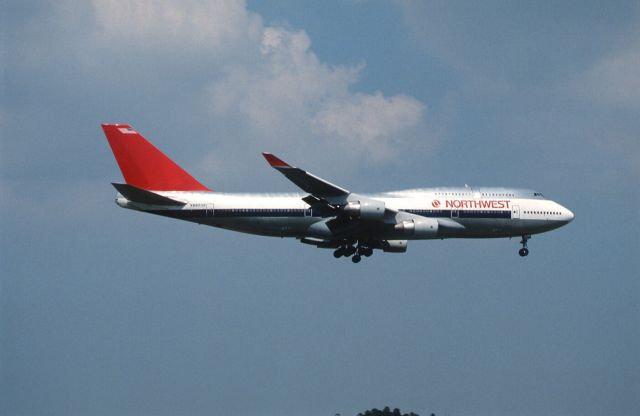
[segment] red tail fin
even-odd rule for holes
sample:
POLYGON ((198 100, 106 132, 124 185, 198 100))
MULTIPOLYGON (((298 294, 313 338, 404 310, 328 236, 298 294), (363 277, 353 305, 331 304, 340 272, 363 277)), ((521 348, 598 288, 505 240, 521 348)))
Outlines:
POLYGON ((102 124, 102 127, 127 184, 147 190, 166 191, 172 190, 179 191, 211 191, 199 182, 149 142, 140 134, 126 124, 102 124))

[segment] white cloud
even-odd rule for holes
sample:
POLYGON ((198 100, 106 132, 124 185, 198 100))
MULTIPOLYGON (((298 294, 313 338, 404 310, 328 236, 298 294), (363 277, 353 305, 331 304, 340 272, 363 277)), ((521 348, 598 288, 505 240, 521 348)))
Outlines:
POLYGON ((366 147, 370 154, 377 158, 384 158, 391 150, 390 145, 394 144, 395 134, 418 123, 422 116, 424 105, 416 99, 406 96, 395 96, 386 98, 380 93, 374 95, 356 94, 350 96, 344 101, 328 101, 313 118, 313 123, 326 135, 334 135, 348 143, 366 147))
POLYGON ((215 112, 239 111, 246 114, 251 122, 262 128, 270 127, 275 120, 283 121, 295 115, 302 117, 312 106, 329 97, 347 93, 348 86, 356 80, 359 68, 331 68, 319 62, 316 56, 309 51, 310 41, 304 32, 293 32, 280 28, 266 27, 264 31, 258 54, 253 61, 254 65, 250 66, 242 65, 232 67, 224 78, 213 82, 211 89, 215 112))
MULTIPOLYGON (((213 117, 222 126, 231 119, 242 125, 234 127, 237 135, 243 130, 267 148, 311 144, 319 151, 340 147, 342 155, 348 158, 368 158, 378 159, 390 156, 389 149, 403 142, 404 135, 422 122, 423 104, 408 96, 385 97, 382 93, 366 94, 352 90, 364 65, 332 66, 322 62, 311 49, 311 41, 305 31, 264 25, 260 16, 247 10, 246 2, 218 0, 209 2, 162 0, 151 1, 109 0, 93 0, 93 8, 97 25, 96 42, 106 48, 120 47, 125 51, 139 51, 147 55, 151 53, 171 61, 184 58, 186 67, 191 62, 208 62, 209 80, 205 82, 213 117)), ((141 75, 130 71, 129 78, 141 75)))
POLYGON ((632 47, 626 47, 616 51, 594 64, 584 75, 580 80, 577 86, 579 93, 588 95, 602 104, 608 105, 612 104, 634 110, 640 109, 640 42, 632 47))
POLYGON ((343 152, 349 149, 375 159, 386 157, 392 142, 398 144, 400 136, 421 122, 424 105, 414 98, 403 96, 384 97, 382 93, 366 94, 351 91, 365 65, 331 67, 322 63, 312 51, 310 40, 304 31, 293 31, 280 27, 265 27, 254 66, 233 67, 224 79, 214 82, 211 88, 214 111, 220 115, 235 113, 243 114, 254 130, 282 141, 294 142, 310 136, 327 146, 339 146, 343 152))
POLYGON ((598 153, 609 154, 617 161, 615 173, 620 171, 619 167, 624 167, 636 178, 640 173, 640 146, 638 140, 638 128, 637 113, 640 109, 640 33, 635 27, 623 33, 619 42, 612 45, 609 51, 590 65, 570 83, 569 94, 584 101, 595 114, 590 121, 593 125, 592 140, 598 153))
POLYGON ((36 85, 42 97, 55 97, 56 112, 40 111, 44 123, 62 119, 53 114, 73 114, 79 124, 112 121, 131 122, 149 134, 152 141, 190 141, 177 153, 167 152, 190 166, 199 166, 198 174, 225 175, 219 170, 260 162, 258 152, 268 150, 281 153, 287 159, 321 171, 328 167, 348 172, 364 162, 391 159, 399 152, 415 144, 418 130, 422 155, 429 154, 432 137, 424 119, 425 105, 410 96, 357 91, 357 84, 365 64, 331 65, 314 53, 311 40, 305 31, 278 25, 265 25, 261 16, 247 9, 246 1, 144 0, 95 0, 85 3, 72 0, 53 1, 45 12, 14 21, 15 29, 10 30, 15 39, 8 43, 13 58, 10 64, 12 77, 29 79, 25 85, 36 85), (153 134, 150 125, 158 128, 153 134))
POLYGON ((200 48, 204 50, 236 46, 238 42, 258 35, 261 25, 261 19, 256 15, 247 11, 245 1, 212 0, 206 2, 190 0, 177 1, 173 0, 93 0, 96 20, 101 30, 101 34, 109 41, 118 41, 146 47, 152 46, 166 48, 169 52, 176 47, 191 49, 200 48))

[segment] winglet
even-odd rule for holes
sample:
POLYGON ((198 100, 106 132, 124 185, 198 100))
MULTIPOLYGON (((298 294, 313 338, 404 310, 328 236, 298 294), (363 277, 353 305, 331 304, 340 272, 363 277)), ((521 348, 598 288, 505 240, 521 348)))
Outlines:
POLYGON ((263 152, 262 154, 267 161, 270 165, 271 166, 275 168, 281 167, 285 168, 288 167, 292 167, 271 153, 267 152, 263 152))

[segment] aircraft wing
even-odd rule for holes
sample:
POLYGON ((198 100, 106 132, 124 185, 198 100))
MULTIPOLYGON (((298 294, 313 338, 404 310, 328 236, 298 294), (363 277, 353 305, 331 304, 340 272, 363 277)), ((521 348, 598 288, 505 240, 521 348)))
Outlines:
POLYGON ((269 164, 284 175, 295 184, 310 195, 302 198, 308 205, 313 206, 317 204, 328 209, 328 216, 336 216, 328 224, 331 228, 340 229, 346 232, 361 228, 365 226, 369 227, 372 222, 385 223, 396 223, 395 217, 398 211, 384 206, 383 202, 354 194, 347 190, 299 168, 291 166, 271 153, 264 152, 263 155, 269 164), (368 212, 361 212, 368 208, 368 212))
POLYGON ((296 185, 304 191, 307 192, 319 200, 328 200, 346 198, 350 193, 349 191, 299 168, 291 166, 274 155, 263 151, 263 155, 269 164, 281 173, 296 185))

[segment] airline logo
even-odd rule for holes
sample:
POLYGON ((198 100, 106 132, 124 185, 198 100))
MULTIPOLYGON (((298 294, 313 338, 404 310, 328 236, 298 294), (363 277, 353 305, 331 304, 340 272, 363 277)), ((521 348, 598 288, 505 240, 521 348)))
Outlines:
POLYGON ((458 208, 487 209, 510 209, 510 200, 445 200, 445 208, 453 208, 460 209, 458 208))
POLYGON ((136 134, 137 132, 133 129, 131 127, 128 127, 124 128, 118 128, 119 131, 124 134, 136 134))
MULTIPOLYGON (((463 200, 459 199, 457 200, 445 200, 445 204, 444 208, 465 209, 510 209, 510 200, 463 200)), ((436 209, 440 208, 442 204, 441 204, 440 200, 435 199, 431 203, 432 207, 436 209)))

